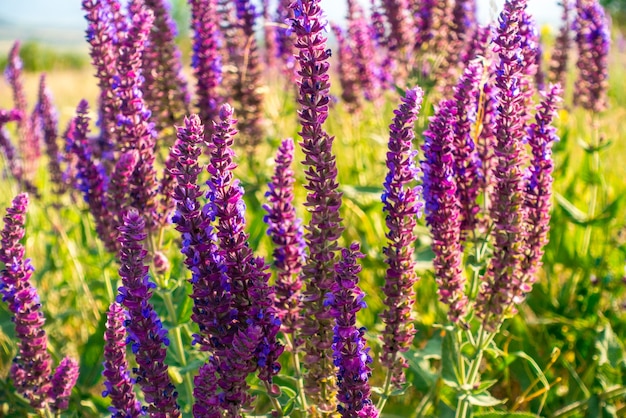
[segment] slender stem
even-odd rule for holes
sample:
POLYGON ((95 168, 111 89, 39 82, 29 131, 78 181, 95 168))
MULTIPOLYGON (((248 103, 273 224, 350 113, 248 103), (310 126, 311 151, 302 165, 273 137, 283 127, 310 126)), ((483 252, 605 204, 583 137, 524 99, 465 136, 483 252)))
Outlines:
POLYGON ((293 362, 296 383, 298 390, 298 394, 300 398, 301 407, 303 411, 308 411, 308 405, 304 389, 304 385, 303 374, 302 374, 299 356, 299 349, 295 346, 295 342, 297 339, 297 332, 295 331, 291 333, 291 340, 288 334, 285 334, 285 337, 287 344, 291 349, 293 356, 292 358, 293 362))
MULTIPOLYGON (((596 177, 599 173, 600 169, 600 157, 598 149, 599 142, 597 122, 596 118, 592 115, 592 133, 590 145, 593 150, 591 156, 591 169, 592 183, 590 187, 590 196, 588 204, 587 217, 592 220, 595 215, 597 205, 599 186, 596 177)), ((588 251, 589 251, 592 231, 592 226, 588 224, 585 228, 581 249, 580 256, 585 257, 588 251)))
POLYGON ((282 410, 282 408, 276 397, 272 395, 272 389, 270 385, 267 381, 264 381, 264 386, 265 384, 266 391, 274 409, 275 413, 270 416, 275 417, 282 417, 284 416, 282 410))
MULTIPOLYGON (((391 382, 392 384, 392 377, 393 373, 391 367, 388 367, 386 372, 385 383, 384 382, 383 392, 380 397, 376 407, 380 414, 381 413, 386 404, 387 401, 391 393, 392 387, 391 382)), ((397 355, 397 351, 393 356, 392 360, 390 364, 394 365, 397 355)))

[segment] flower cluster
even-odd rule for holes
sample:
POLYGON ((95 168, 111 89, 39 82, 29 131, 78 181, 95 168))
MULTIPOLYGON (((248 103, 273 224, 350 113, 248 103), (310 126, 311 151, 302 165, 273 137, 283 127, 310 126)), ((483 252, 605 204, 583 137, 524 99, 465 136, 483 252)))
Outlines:
POLYGON ((111 398, 111 405, 109 409, 113 418, 135 418, 141 416, 143 412, 140 404, 137 400, 133 390, 134 380, 130 377, 128 364, 126 356, 126 330, 124 324, 128 321, 127 314, 119 303, 111 303, 107 315, 106 331, 104 337, 105 342, 104 353, 104 369, 102 373, 105 379, 104 385, 105 389, 101 395, 111 398))
POLYGON ((370 390, 368 381, 371 374, 369 365, 372 361, 364 338, 365 328, 356 328, 356 313, 365 306, 363 299, 365 295, 358 286, 358 274, 362 268, 357 264, 357 259, 365 257, 359 251, 360 247, 358 243, 353 243, 350 247, 341 250, 341 259, 335 267, 336 279, 330 293, 326 295, 324 303, 330 306, 330 311, 335 320, 333 344, 334 362, 338 369, 337 376, 339 391, 337 398, 341 404, 336 408, 342 417, 351 418, 361 417, 366 418, 378 418, 378 412, 369 398, 370 390))
POLYGON ((168 375, 168 367, 165 362, 166 348, 169 343, 166 330, 149 300, 156 285, 149 280, 148 267, 143 264, 147 253, 142 244, 146 237, 144 219, 135 209, 130 209, 124 216, 118 239, 121 245, 119 256, 120 268, 119 272, 123 285, 119 290, 117 301, 127 309, 129 318, 125 323, 129 343, 138 366, 132 369, 137 377, 137 383, 141 386, 145 400, 149 405, 146 410, 153 416, 172 417, 180 416, 179 406, 176 401, 178 394, 168 375))
POLYGON ((407 365, 401 354, 409 349, 415 333, 412 322, 412 309, 415 297, 413 287, 417 280, 413 258, 416 236, 414 232, 422 205, 418 198, 422 188, 414 185, 419 171, 414 162, 416 151, 412 150, 412 142, 415 136, 413 126, 421 107, 423 93, 420 88, 408 89, 399 108, 394 111, 395 117, 390 127, 387 160, 388 173, 384 183, 384 191, 382 196, 383 208, 386 215, 388 245, 383 249, 388 267, 383 291, 386 297, 386 310, 381 315, 385 325, 381 363, 388 368, 395 386, 401 386, 404 381, 404 369, 407 365))
POLYGON ((297 38, 295 43, 300 78, 298 82, 299 92, 297 100, 301 107, 298 113, 301 125, 302 149, 305 155, 304 165, 308 191, 306 202, 311 218, 305 237, 310 253, 302 272, 307 287, 304 293, 304 322, 301 332, 307 338, 305 348, 305 364, 308 369, 307 380, 307 392, 314 397, 318 406, 324 410, 334 410, 334 376, 331 347, 332 343, 331 318, 323 302, 324 295, 330 291, 334 278, 333 266, 338 248, 337 241, 343 229, 339 212, 341 205, 341 194, 338 190, 336 161, 332 151, 333 137, 329 136, 323 128, 323 124, 327 117, 330 100, 330 84, 328 75, 330 51, 326 45, 326 38, 323 34, 326 23, 318 0, 306 1, 298 0, 292 4, 295 16, 292 26, 297 38))
POLYGON ((7 303, 9 310, 13 315, 12 319, 15 325, 15 334, 19 341, 18 352, 11 367, 10 374, 17 392, 26 398, 35 409, 49 408, 56 413, 67 409, 70 394, 78 377, 78 366, 75 360, 67 357, 62 360, 52 376, 51 355, 47 351, 47 337, 44 327, 45 319, 37 291, 31 282, 33 269, 29 259, 24 258, 25 249, 19 242, 25 235, 24 227, 28 201, 27 194, 21 194, 15 197, 4 218, 4 227, 0 234, 0 262, 4 263, 4 268, 0 273, 0 290, 3 302, 7 303))
POLYGON ((597 0, 576 0, 576 18, 574 22, 575 39, 578 49, 578 60, 576 65, 579 71, 579 75, 576 81, 574 95, 575 103, 587 109, 599 112, 607 108, 608 68, 608 57, 610 45, 610 35, 608 25, 608 21, 603 8, 597 0))

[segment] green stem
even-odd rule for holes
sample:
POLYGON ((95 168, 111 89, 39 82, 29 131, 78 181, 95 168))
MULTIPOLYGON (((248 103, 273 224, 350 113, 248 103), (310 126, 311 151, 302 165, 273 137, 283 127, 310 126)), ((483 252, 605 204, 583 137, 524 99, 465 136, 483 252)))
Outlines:
POLYGON ((292 332, 291 339, 288 334, 285 334, 286 343, 291 349, 293 356, 293 363, 296 382, 302 410, 306 412, 308 409, 308 405, 304 388, 304 383, 303 376, 300 363, 299 355, 299 351, 295 345, 295 341, 297 340, 297 331, 292 332))
MULTIPOLYGON (((384 382, 383 392, 380 397, 376 407, 380 414, 385 406, 387 401, 390 396, 392 387, 391 382, 392 384, 392 377, 393 373, 391 367, 389 367, 386 372, 385 383, 384 382)), ((390 364, 394 364, 398 353, 394 353, 394 355, 390 364)))
POLYGON ((275 413, 270 416, 275 417, 282 417, 284 416, 282 410, 282 408, 276 397, 272 395, 272 389, 270 385, 267 381, 264 381, 264 386, 265 384, 266 391, 274 409, 275 413))
MULTIPOLYGON (((563 417, 568 416, 580 411, 584 410, 593 397, 589 397, 589 398, 579 401, 570 404, 556 411, 552 416, 552 418, 563 417)), ((611 400, 615 398, 626 396, 626 387, 620 386, 597 395, 602 400, 607 401, 611 400)))

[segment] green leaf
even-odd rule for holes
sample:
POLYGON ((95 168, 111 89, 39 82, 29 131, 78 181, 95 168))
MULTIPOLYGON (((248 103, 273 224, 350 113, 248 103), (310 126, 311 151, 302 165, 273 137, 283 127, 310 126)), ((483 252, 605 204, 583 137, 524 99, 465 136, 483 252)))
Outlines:
POLYGON ((487 393, 482 393, 484 394, 468 395, 464 396, 471 405, 481 407, 491 407, 499 405, 504 403, 504 401, 498 399, 487 393))
POLYGON ((595 342, 595 347, 598 354, 598 365, 601 366, 605 364, 609 365, 614 369, 618 368, 621 364, 625 364, 626 360, 624 356, 624 347, 614 333, 610 325, 608 322, 599 334, 595 342))
POLYGON ((588 218, 587 214, 586 214, 580 210, 571 202, 562 195, 558 193, 555 193, 555 197, 558 204, 565 212, 565 214, 575 223, 580 224, 584 224, 587 222, 588 218))
POLYGON ((475 418, 540 418, 540 416, 532 413, 526 412, 503 412, 505 411, 500 412, 496 411, 496 412, 477 413, 472 416, 475 418))
POLYGON ((90 388, 96 385, 100 382, 101 375, 103 368, 104 335, 106 328, 107 315, 102 313, 97 329, 89 337, 80 356, 80 366, 78 384, 80 387, 90 388))
POLYGON ((459 372, 457 362, 460 357, 460 352, 458 344, 454 334, 454 328, 450 327, 444 327, 445 333, 442 345, 442 377, 447 386, 460 388, 459 382, 461 381, 459 372))

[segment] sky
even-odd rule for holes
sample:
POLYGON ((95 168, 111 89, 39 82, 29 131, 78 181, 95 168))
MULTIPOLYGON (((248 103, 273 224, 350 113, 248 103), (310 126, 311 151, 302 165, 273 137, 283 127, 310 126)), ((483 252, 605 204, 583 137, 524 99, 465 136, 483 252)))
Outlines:
MULTIPOLYGON (((10 23, 18 25, 28 34, 29 29, 35 34, 42 29, 55 28, 70 31, 79 31, 85 28, 83 13, 80 7, 81 0, 0 0, 0 23, 10 23)), ((558 24, 560 15, 558 0, 529 0, 529 11, 534 14, 539 24, 558 24)), ((504 0, 478 0, 479 16, 483 22, 490 21, 502 7, 504 0)), ((345 1, 331 0, 322 0, 322 6, 331 21, 342 21, 346 13, 345 1)), ((367 6, 370 0, 360 0, 367 6)))

